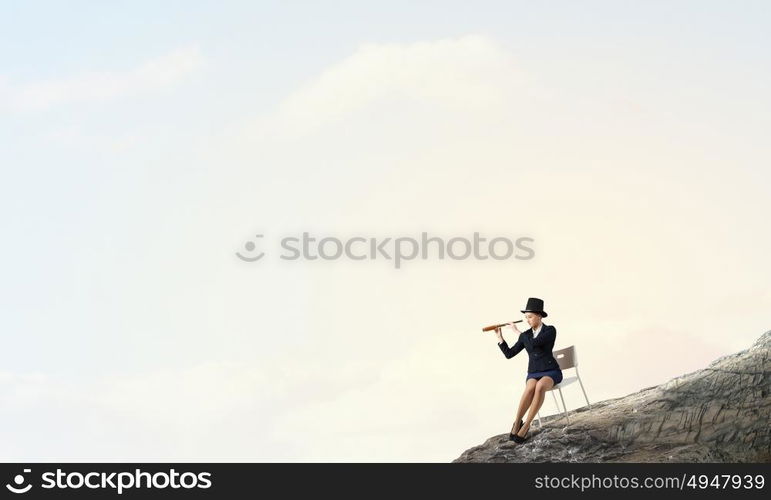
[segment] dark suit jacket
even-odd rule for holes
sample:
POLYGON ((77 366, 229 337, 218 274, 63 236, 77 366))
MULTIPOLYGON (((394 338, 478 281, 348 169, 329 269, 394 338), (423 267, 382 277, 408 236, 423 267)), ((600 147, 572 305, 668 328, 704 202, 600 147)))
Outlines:
POLYGON ((505 341, 498 344, 507 359, 513 357, 525 348, 529 356, 528 369, 528 373, 546 371, 555 369, 559 369, 559 364, 553 356, 552 351, 556 337, 556 328, 551 325, 542 324, 541 330, 534 340, 532 328, 520 333, 518 340, 510 349, 505 341))

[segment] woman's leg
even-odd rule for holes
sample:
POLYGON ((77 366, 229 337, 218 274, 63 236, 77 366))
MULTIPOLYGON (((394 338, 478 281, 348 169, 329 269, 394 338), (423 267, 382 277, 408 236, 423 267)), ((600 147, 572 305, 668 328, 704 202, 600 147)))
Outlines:
POLYGON ((548 376, 543 376, 538 381, 535 387, 535 392, 532 403, 527 418, 524 422, 522 427, 517 434, 523 437, 529 429, 531 423, 536 416, 542 405, 545 397, 545 392, 553 386, 554 382, 552 378, 548 376))
POLYGON ((513 434, 518 431, 518 424, 525 414, 533 399, 536 391, 537 380, 532 378, 526 380, 526 387, 523 393, 511 432, 513 434))

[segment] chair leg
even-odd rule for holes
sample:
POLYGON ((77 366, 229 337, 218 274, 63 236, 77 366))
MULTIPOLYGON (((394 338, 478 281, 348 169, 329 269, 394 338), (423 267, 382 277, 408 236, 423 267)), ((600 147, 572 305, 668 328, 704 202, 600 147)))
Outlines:
POLYGON ((568 415, 566 406, 564 400, 563 394, 561 390, 561 388, 559 388, 560 395, 560 399, 562 400, 563 407, 565 411, 564 410, 564 415, 567 421, 568 426, 570 423, 568 415))
POLYGON ((537 414, 538 424, 538 428, 540 429, 542 428, 542 424, 540 416, 540 411, 538 411, 537 414))
POLYGON ((559 405, 555 394, 552 389, 552 391, 549 392, 551 392, 556 406, 558 410, 558 412, 562 411, 562 410, 559 405))
POLYGON ((586 394, 584 387, 580 378, 580 376, 577 376, 578 380, 585 398, 586 402, 587 402, 587 406, 590 406, 590 403, 586 394))

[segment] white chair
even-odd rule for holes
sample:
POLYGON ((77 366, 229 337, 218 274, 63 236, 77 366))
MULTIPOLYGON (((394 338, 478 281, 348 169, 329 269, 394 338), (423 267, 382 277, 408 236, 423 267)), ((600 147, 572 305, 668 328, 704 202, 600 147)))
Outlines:
MULTIPOLYGON (((569 347, 554 351, 553 354, 563 372, 563 380, 554 386, 547 391, 552 391, 556 389, 559 391, 562 402, 563 410, 561 411, 554 392, 552 392, 553 397, 558 410, 562 412, 568 424, 570 423, 562 391, 562 387, 572 384, 577 380, 579 383, 588 407, 590 404, 578 372, 578 366, 575 346, 569 346, 569 347), (564 371, 571 368, 575 368, 575 376, 564 376, 564 371)), ((539 411, 537 415, 539 427, 540 429, 542 425, 539 411)))

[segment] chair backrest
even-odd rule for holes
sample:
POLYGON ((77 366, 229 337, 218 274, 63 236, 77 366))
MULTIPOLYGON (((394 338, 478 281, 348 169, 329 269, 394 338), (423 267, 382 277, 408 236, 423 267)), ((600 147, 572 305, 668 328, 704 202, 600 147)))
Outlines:
POLYGON ((577 358, 576 353, 575 346, 570 346, 565 348, 553 351, 553 356, 557 361, 559 365, 561 370, 565 370, 570 368, 577 367, 577 358))

